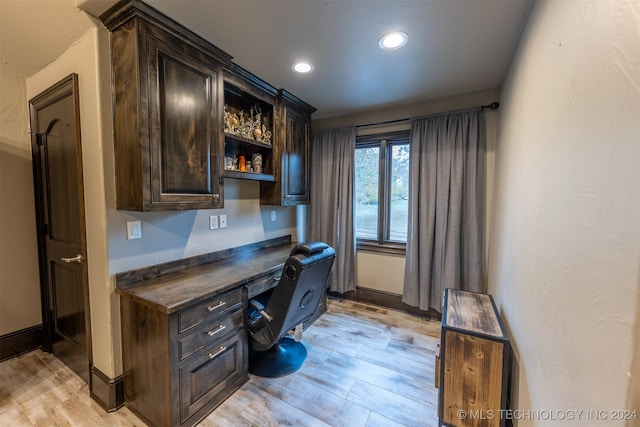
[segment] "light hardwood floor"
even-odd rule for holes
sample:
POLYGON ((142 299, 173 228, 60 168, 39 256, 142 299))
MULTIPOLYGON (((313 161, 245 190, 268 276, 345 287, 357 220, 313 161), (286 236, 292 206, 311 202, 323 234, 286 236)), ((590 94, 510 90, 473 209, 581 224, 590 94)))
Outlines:
MULTIPOLYGON (((203 427, 218 426, 281 426, 437 426, 437 389, 433 387, 434 371, 434 354, 439 339, 440 323, 392 310, 346 301, 331 299, 326 313, 304 332, 303 341, 309 353, 304 367, 295 373, 279 379, 268 379, 251 376, 247 383, 199 424, 203 427)), ((87 385, 56 358, 40 350, 0 363, 0 426, 144 426, 142 422, 125 407, 108 414, 89 397, 87 385)))

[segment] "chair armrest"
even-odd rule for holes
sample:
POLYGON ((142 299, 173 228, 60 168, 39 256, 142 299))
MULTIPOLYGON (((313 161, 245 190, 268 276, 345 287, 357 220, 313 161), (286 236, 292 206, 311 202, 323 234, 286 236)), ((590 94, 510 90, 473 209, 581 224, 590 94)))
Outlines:
POLYGON ((269 322, 273 320, 273 317, 266 312, 265 309, 264 305, 259 302, 259 301, 253 299, 249 301, 250 306, 252 307, 265 318, 269 322))

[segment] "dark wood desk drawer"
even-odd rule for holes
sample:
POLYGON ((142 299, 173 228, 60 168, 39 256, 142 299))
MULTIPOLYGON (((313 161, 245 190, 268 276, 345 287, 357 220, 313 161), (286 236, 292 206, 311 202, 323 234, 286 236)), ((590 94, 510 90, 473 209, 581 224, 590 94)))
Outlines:
POLYGON ((245 331, 240 331, 201 352, 201 356, 179 368, 180 405, 181 413, 181 423, 202 409, 208 411, 216 406, 243 384, 247 375, 246 355, 247 347, 245 331))
POLYGON ((274 287, 279 283, 281 272, 279 269, 278 271, 261 277, 248 283, 247 286, 248 294, 248 298, 250 299, 274 287))
POLYGON ((195 327, 219 314, 237 307, 242 304, 242 289, 238 288, 233 290, 209 299, 190 308, 188 308, 178 313, 178 317, 179 333, 181 334, 191 328, 195 327))
POLYGON ((211 345, 231 332, 235 332, 235 330, 243 325, 243 309, 235 310, 237 311, 224 313, 205 323, 195 332, 179 340, 179 359, 182 360, 190 356, 199 350, 203 348, 211 345))

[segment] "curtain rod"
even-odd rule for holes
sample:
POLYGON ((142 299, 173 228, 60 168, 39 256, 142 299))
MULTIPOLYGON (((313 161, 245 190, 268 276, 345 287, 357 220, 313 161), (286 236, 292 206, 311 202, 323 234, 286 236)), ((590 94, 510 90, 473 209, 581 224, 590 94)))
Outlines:
POLYGON ((475 107, 445 112, 434 113, 426 115, 408 118, 399 119, 382 122, 365 124, 356 126, 357 129, 361 128, 382 126, 396 124, 400 124, 410 122, 414 120, 419 119, 441 115, 461 112, 471 110, 475 108, 479 108, 482 110, 486 109, 493 110, 497 110, 499 107, 499 102, 493 102, 486 105, 482 105, 479 107, 475 107))

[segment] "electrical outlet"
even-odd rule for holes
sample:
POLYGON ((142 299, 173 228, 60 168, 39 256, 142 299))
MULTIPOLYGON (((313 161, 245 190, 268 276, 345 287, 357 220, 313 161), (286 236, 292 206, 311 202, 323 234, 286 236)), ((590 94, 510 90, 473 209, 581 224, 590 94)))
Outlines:
POLYGON ((218 229, 218 216, 216 215, 211 215, 209 218, 209 229, 212 230, 218 229))
POLYGON ((141 230, 141 221, 127 221, 127 240, 141 239, 142 235, 141 230))
POLYGON ((276 211, 271 211, 271 221, 276 221, 276 211))
POLYGON ((227 218, 226 214, 222 214, 224 215, 220 215, 220 228, 226 228, 227 226, 227 218))

